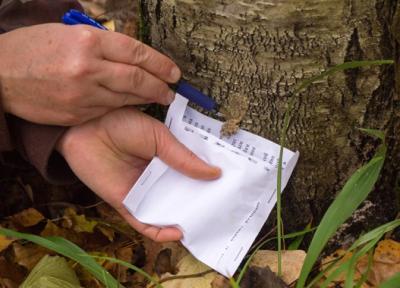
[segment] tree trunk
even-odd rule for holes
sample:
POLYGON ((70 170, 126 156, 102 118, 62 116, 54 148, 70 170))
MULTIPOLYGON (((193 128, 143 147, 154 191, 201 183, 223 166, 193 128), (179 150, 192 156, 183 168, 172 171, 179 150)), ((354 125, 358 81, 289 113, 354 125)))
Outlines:
MULTIPOLYGON (((245 129, 277 142, 290 92, 299 81, 317 74, 331 66, 353 60, 398 59, 400 36, 400 0, 291 0, 285 1, 221 0, 217 1, 199 0, 141 0, 142 33, 152 46, 173 58, 183 70, 184 78, 223 104, 231 93, 240 93, 250 98, 250 108, 241 126, 245 129)), ((373 154, 378 142, 360 133, 358 127, 382 129, 387 133, 389 152, 383 172, 375 191, 353 219, 349 229, 343 229, 343 233, 349 233, 355 227, 357 232, 387 221, 396 215, 399 204, 400 116, 400 99, 394 87, 400 85, 397 60, 397 65, 356 69, 337 74, 315 84, 296 98, 295 110, 287 136, 287 146, 293 150, 299 150, 301 154, 295 174, 283 195, 283 215, 286 232, 304 227, 310 221, 318 222, 337 193, 351 174, 373 154)), ((268 224, 272 224, 275 217, 270 217, 268 224)))

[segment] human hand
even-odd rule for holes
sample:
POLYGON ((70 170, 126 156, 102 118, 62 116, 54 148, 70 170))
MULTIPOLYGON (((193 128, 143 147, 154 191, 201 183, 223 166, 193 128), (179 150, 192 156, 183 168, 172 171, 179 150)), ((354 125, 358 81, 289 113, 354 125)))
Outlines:
POLYGON ((11 31, 0 36, 0 78, 2 89, 2 100, 5 111, 35 123, 69 126, 79 124, 122 106, 157 102, 161 104, 170 104, 174 97, 166 82, 174 83, 180 78, 181 72, 172 60, 146 45, 134 39, 119 33, 94 28, 87 25, 79 25, 69 26, 55 23, 32 26, 11 31))
POLYGON ((131 226, 144 235, 156 241, 173 241, 178 240, 183 236, 177 228, 159 228, 141 223, 131 215, 123 205, 122 201, 154 155, 157 156, 171 167, 188 176, 199 179, 210 180, 218 178, 221 173, 220 169, 206 164, 177 140, 163 124, 155 119, 133 108, 122 108, 111 112, 100 118, 92 120, 81 125, 69 128, 58 143, 57 148, 64 157, 74 172, 80 179, 84 183, 103 199, 116 209, 127 221, 131 226))

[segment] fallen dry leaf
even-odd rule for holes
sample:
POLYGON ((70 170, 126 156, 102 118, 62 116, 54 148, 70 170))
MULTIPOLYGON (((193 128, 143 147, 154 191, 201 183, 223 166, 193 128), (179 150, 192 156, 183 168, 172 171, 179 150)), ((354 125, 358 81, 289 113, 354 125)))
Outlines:
MULTIPOLYGON (((305 251, 301 250, 289 250, 285 251, 282 251, 282 278, 285 283, 289 284, 296 280, 299 277, 306 255, 305 251)), ((267 250, 259 250, 255 255, 251 261, 250 266, 254 266, 263 268, 268 267, 276 274, 278 270, 278 266, 277 262, 278 258, 277 255, 277 251, 267 250)))
POLYGON ((9 247, 10 244, 14 241, 16 240, 14 239, 12 239, 2 235, 0 235, 0 252, 4 250, 9 247))
POLYGON ((231 287, 230 283, 228 279, 222 275, 218 274, 213 280, 211 283, 211 288, 231 288, 231 287))
POLYGON ((251 288, 255 287, 260 288, 289 288, 282 279, 278 277, 275 273, 271 271, 269 267, 267 266, 263 268, 262 267, 252 266, 247 271, 241 283, 241 288, 251 288))
MULTIPOLYGON (((210 271, 210 268, 201 262, 194 258, 191 254, 188 254, 180 260, 177 266, 178 272, 176 275, 172 275, 169 273, 164 274, 160 279, 162 280, 168 277, 175 276, 180 277, 186 275, 192 275, 195 277, 170 280, 162 283, 164 288, 185 288, 189 287, 204 288, 210 288, 213 281, 218 274, 215 272, 211 272, 204 274, 202 273, 205 272, 210 271), (195 276, 193 275, 201 273, 201 275, 195 276)), ((148 285, 149 288, 153 285, 148 285)))
POLYGON ((97 229, 105 236, 106 236, 109 241, 112 242, 114 239, 115 235, 115 231, 111 228, 107 227, 103 225, 97 225, 96 228, 97 229))
MULTIPOLYGON (((362 288, 377 287, 383 282, 395 274, 400 272, 400 243, 393 240, 381 240, 378 244, 374 252, 372 265, 371 265, 367 280, 368 281, 361 286, 362 288)), ((326 267, 332 261, 337 258, 342 257, 334 266, 330 271, 334 271, 335 267, 339 267, 343 263, 351 258, 353 254, 342 249, 339 249, 332 254, 322 260, 321 269, 326 267)), ((368 265, 368 255, 364 255, 358 260, 353 280, 356 281, 361 278, 362 274, 366 272, 368 265)), ((336 284, 339 285, 343 284, 346 278, 347 270, 337 276, 329 287, 335 287, 336 284)), ((324 274, 326 278, 329 274, 329 272, 324 274)))
POLYGON ((33 208, 28 208, 10 217, 13 222, 21 226, 25 227, 29 227, 33 226, 37 224, 41 221, 45 219, 45 218, 40 212, 33 208))
POLYGON ((20 283, 21 284, 25 277, 26 276, 25 269, 14 263, 10 262, 9 261, 4 258, 6 257, 1 256, 0 259, 0 287, 18 287, 20 283), (11 286, 14 285, 16 286, 11 286))
POLYGON ((64 217, 63 226, 66 228, 71 228, 75 231, 79 233, 80 232, 84 232, 93 233, 94 229, 98 223, 98 222, 91 220, 87 220, 85 215, 78 215, 74 209, 70 207, 69 207, 65 209, 64 213, 64 217))
POLYGON ((26 268, 27 268, 29 272, 40 260, 42 258, 46 255, 49 254, 49 250, 46 249, 31 243, 28 243, 24 245, 22 245, 17 242, 14 242, 12 248, 13 246, 14 258, 14 262, 26 268))
POLYGON ((372 284, 377 286, 397 273, 400 273, 400 243, 393 240, 381 240, 378 244, 375 250, 373 260, 373 265, 369 274, 368 281, 372 284))

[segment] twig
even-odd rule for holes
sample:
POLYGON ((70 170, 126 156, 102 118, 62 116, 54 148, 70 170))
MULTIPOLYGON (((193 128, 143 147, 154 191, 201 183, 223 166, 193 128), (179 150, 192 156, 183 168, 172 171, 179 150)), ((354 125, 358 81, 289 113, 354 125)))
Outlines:
MULTIPOLYGON (((193 274, 183 275, 178 275, 167 277, 163 279, 160 279, 159 282, 160 284, 168 281, 180 279, 194 278, 201 277, 207 274, 214 272, 213 268, 205 271, 193 274)), ((157 286, 154 284, 149 288, 154 288, 157 286)))

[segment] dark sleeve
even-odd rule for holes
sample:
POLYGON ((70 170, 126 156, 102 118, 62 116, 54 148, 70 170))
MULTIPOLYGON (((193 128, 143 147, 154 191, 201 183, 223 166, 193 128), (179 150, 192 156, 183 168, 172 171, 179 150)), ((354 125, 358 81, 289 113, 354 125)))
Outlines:
MULTIPOLYGON (((24 120, 11 115, 5 115, 0 106, 0 151, 6 151, 15 148, 29 162, 49 181, 56 184, 70 183, 76 179, 64 159, 55 150, 55 145, 67 128, 56 126, 39 125, 24 120)), ((82 9, 77 1, 71 0, 40 0, 22 1, 18 0, 4 1, 0 9, 0 32, 6 32, 24 26, 54 22, 59 22, 63 14, 70 9, 82 9)))

